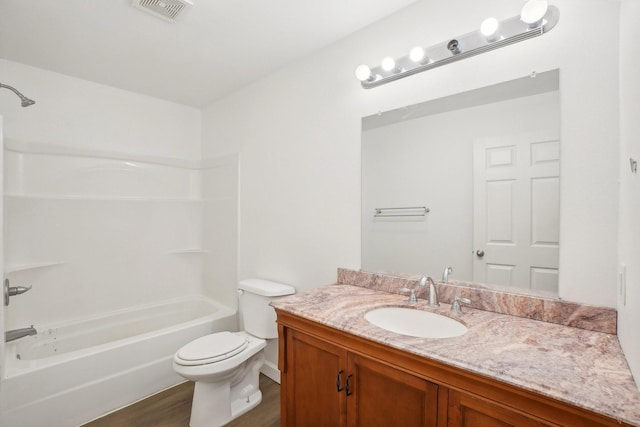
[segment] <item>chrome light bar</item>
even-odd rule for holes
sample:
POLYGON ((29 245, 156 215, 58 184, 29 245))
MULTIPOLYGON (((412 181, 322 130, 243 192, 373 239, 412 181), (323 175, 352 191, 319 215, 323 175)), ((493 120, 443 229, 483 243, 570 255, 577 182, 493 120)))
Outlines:
POLYGON ((545 34, 555 27, 559 19, 559 10, 553 6, 548 6, 546 1, 536 0, 530 0, 524 7, 521 15, 506 19, 500 22, 492 18, 485 20, 480 29, 427 48, 417 47, 412 49, 411 53, 395 60, 389 57, 384 59, 380 65, 370 69, 367 65, 360 65, 356 70, 356 76, 361 82, 362 88, 369 89, 415 74, 515 43, 545 34))

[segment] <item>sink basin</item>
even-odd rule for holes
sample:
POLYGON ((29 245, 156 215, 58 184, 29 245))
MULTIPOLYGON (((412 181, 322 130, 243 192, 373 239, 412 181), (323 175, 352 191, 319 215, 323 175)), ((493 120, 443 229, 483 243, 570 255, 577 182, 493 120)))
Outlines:
POLYGON ((431 312, 408 308, 392 307, 386 307, 369 311, 365 315, 365 319, 374 325, 389 331, 404 335, 427 338, 449 338, 459 336, 465 334, 468 329, 465 325, 451 318, 431 312))

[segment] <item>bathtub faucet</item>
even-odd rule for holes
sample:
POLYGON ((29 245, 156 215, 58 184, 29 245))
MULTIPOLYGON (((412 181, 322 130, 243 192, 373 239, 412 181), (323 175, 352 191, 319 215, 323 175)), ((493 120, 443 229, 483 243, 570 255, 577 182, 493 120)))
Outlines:
POLYGON ((36 335, 37 333, 36 329, 32 326, 27 328, 23 328, 7 331, 5 333, 5 342, 9 342, 27 336, 32 335, 36 335))

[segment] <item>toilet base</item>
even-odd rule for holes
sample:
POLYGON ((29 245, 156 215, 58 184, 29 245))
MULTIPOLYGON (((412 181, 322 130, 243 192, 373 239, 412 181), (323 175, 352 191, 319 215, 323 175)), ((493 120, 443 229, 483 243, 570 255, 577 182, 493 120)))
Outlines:
POLYGON ((234 419, 244 414, 254 408, 261 403, 262 399, 262 391, 258 390, 252 394, 244 399, 238 399, 231 404, 231 410, 232 414, 231 419, 234 419))
POLYGON ((190 422, 190 427, 220 427, 257 406, 262 401, 262 394, 259 388, 259 375, 260 369, 264 362, 264 355, 261 351, 243 364, 238 370, 230 373, 229 377, 221 381, 219 377, 215 382, 196 381, 194 391, 190 422))
POLYGON ((257 406, 262 400, 262 392, 258 389, 246 397, 240 397, 231 402, 225 401, 225 399, 211 399, 212 395, 219 396, 221 392, 229 394, 229 389, 228 385, 209 384, 198 382, 195 389, 189 427, 219 427, 244 414, 257 406))

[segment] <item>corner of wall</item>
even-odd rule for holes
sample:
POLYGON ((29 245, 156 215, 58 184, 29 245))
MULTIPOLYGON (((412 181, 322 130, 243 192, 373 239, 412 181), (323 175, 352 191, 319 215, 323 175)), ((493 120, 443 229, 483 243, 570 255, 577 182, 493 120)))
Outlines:
POLYGON ((640 322, 640 239, 640 174, 631 172, 629 157, 640 160, 640 124, 637 120, 637 113, 640 109, 640 83, 637 78, 640 73, 640 53, 635 47, 634 42, 640 38, 640 30, 637 26, 640 16, 640 1, 622 0, 620 10, 620 55, 619 59, 620 95, 620 140, 619 151, 620 173, 619 223, 618 234, 619 239, 618 252, 620 279, 618 286, 619 340, 637 384, 640 384, 640 336, 637 332, 637 326, 640 322))

